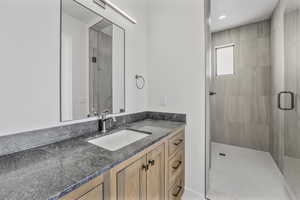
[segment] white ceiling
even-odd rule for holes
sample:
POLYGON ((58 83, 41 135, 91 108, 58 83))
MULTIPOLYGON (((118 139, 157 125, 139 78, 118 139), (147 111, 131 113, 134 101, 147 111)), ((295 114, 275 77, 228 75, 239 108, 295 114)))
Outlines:
MULTIPOLYGON (((273 11, 277 4, 278 0, 211 0, 211 32, 215 32, 243 25, 260 21, 270 18, 273 11), (219 17, 226 14, 227 18, 220 20, 219 17)), ((296 0, 296 1, 300 1, 300 0, 296 0)))

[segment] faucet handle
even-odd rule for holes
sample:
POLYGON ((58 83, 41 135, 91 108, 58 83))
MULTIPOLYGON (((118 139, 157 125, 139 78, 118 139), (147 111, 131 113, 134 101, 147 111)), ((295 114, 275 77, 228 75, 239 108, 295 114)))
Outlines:
POLYGON ((93 113, 94 116, 99 116, 99 113, 95 111, 93 113))
POLYGON ((109 118, 108 118, 110 125, 110 129, 114 128, 113 127, 113 122, 114 124, 117 120, 115 119, 117 118, 113 116, 109 118))
POLYGON ((111 111, 107 109, 105 110, 103 110, 102 112, 103 114, 107 114, 111 111))
POLYGON ((100 115, 101 119, 106 119, 106 117, 109 113, 109 110, 104 110, 103 113, 102 111, 100 115))

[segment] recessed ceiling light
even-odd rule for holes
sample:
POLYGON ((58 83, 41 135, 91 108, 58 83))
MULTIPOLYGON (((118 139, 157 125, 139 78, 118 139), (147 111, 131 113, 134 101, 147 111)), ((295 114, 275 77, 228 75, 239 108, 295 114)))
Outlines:
POLYGON ((218 19, 220 20, 222 20, 228 17, 226 15, 222 15, 221 16, 220 15, 218 19))

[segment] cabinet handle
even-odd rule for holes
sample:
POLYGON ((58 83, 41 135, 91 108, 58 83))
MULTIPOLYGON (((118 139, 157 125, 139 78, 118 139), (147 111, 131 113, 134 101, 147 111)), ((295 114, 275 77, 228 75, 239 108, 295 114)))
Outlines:
POLYGON ((178 161, 178 164, 177 165, 172 167, 175 171, 176 170, 181 166, 182 162, 183 161, 178 161))
POLYGON ((178 196, 180 193, 182 189, 182 186, 176 186, 178 187, 178 191, 177 192, 172 194, 174 197, 178 197, 178 196))
POLYGON ((148 164, 144 164, 143 166, 142 164, 142 170, 143 168, 146 172, 147 170, 148 172, 149 166, 148 164))
POLYGON ((183 139, 179 139, 177 140, 173 143, 176 147, 177 146, 180 145, 183 141, 183 139))
POLYGON ((149 165, 154 166, 155 164, 155 160, 150 160, 148 161, 149 165))

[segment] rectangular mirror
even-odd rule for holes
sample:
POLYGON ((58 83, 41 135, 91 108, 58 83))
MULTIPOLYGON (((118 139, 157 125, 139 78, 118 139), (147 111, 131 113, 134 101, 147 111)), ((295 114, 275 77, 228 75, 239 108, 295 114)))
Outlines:
POLYGON ((73 0, 62 0, 61 33, 61 121, 77 120, 92 117, 103 112, 116 113, 125 112, 125 30, 117 25, 113 23, 73 0))

